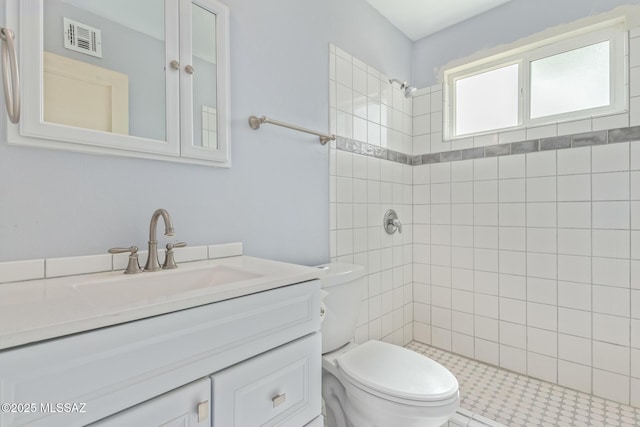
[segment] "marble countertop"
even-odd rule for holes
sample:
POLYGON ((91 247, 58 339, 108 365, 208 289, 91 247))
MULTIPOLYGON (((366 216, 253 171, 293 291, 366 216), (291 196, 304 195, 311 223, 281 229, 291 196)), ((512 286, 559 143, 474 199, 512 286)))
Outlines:
POLYGON ((245 256, 237 256, 226 258, 184 263, 174 270, 126 275, 118 271, 0 284, 0 350, 85 331, 141 319, 251 294, 319 278, 324 274, 321 269, 245 256))

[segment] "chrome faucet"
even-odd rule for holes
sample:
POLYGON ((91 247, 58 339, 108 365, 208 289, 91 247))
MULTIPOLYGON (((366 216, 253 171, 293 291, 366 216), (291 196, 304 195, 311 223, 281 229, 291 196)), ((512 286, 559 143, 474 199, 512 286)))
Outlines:
POLYGON ((148 272, 158 271, 163 268, 159 265, 157 249, 157 242, 156 238, 157 234, 157 223, 159 218, 162 217, 165 225, 165 236, 173 236, 174 232, 170 214, 164 209, 158 209, 152 214, 150 225, 150 231, 148 245, 148 258, 143 271, 148 272))

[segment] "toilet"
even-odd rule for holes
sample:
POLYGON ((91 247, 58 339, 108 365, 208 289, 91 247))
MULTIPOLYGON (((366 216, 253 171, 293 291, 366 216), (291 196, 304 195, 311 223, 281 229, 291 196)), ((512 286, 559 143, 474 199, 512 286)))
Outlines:
POLYGON ((327 271, 321 280, 325 296, 323 300, 322 346, 323 360, 322 394, 326 413, 326 427, 440 427, 454 414, 459 406, 458 382, 453 374, 440 364, 422 355, 399 346, 375 340, 359 344, 353 342, 358 316, 358 312, 366 281, 364 267, 345 263, 333 263, 319 266, 327 271))

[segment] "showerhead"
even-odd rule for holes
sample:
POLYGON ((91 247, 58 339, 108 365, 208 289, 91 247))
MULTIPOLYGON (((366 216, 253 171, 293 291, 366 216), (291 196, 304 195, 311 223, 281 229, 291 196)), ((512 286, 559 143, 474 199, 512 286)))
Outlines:
POLYGON ((405 86, 404 90, 404 94, 406 98, 408 98, 412 97, 416 93, 417 89, 416 87, 410 86, 405 86))
POLYGON ((401 81, 397 79, 391 79, 390 78, 389 83, 394 84, 392 83, 397 83, 400 85, 400 89, 404 90, 404 95, 407 99, 413 96, 417 90, 418 89, 414 87, 409 85, 406 81, 401 81))

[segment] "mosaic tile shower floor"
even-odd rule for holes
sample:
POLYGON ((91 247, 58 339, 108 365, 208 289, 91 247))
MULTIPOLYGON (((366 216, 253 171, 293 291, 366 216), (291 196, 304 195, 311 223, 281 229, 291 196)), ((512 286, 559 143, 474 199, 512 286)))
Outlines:
POLYGON ((585 427, 640 427, 640 408, 635 408, 532 378, 473 360, 414 341, 407 345, 407 348, 425 355, 446 367, 457 377, 460 386, 461 408, 507 426, 585 427))

